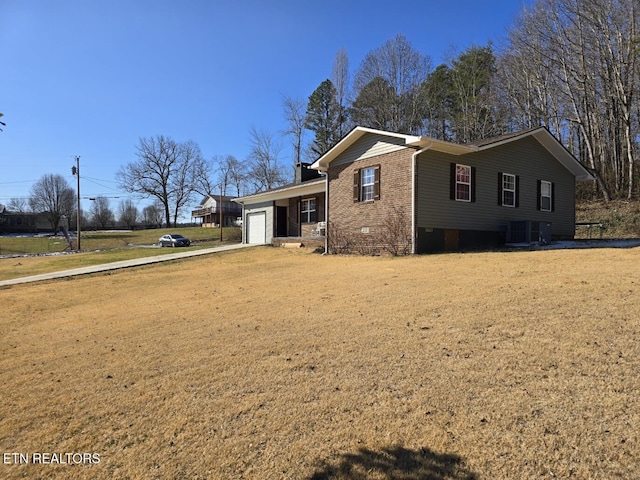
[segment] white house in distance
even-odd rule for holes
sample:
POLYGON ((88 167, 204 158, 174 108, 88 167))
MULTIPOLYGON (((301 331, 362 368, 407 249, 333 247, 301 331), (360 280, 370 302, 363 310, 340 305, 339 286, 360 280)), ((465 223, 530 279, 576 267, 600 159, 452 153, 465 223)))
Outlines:
POLYGON ((191 216, 195 221, 200 223, 204 227, 217 227, 220 223, 220 213, 222 213, 222 226, 235 226, 238 218, 242 216, 242 206, 233 201, 233 197, 225 196, 208 195, 203 198, 200 206, 196 209, 192 211, 191 216))

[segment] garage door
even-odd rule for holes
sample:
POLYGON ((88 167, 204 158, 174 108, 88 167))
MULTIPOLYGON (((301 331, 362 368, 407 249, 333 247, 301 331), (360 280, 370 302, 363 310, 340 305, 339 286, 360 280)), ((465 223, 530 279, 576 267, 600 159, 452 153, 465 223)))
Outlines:
POLYGON ((247 243, 252 244, 266 244, 266 216, 265 212, 247 214, 247 243))

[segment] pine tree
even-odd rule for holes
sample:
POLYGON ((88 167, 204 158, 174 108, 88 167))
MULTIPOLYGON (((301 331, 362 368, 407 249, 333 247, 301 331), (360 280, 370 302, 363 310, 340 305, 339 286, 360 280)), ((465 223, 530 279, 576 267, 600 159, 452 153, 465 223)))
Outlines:
POLYGON ((337 99, 337 92, 332 82, 328 79, 321 83, 319 87, 310 95, 306 115, 306 128, 314 132, 315 136, 311 149, 315 155, 321 156, 337 143, 340 133, 340 108, 337 99))

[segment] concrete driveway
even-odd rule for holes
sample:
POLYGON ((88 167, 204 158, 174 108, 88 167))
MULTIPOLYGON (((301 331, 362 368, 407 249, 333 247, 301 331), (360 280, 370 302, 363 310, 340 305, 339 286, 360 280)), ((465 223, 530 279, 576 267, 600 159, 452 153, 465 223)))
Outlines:
POLYGON ((77 268, 18 278, 0 281, 0 287, 25 283, 41 281, 100 272, 126 268, 184 258, 192 257, 226 251, 234 250, 254 246, 247 244, 232 244, 218 247, 167 254, 143 258, 121 261, 110 263, 77 268))

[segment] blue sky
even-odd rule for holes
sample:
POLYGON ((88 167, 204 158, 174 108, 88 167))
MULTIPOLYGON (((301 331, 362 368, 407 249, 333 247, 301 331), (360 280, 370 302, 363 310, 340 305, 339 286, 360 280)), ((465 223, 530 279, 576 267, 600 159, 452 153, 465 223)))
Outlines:
MULTIPOLYGON (((346 49, 352 75, 366 54, 402 33, 416 50, 432 58, 434 67, 445 61, 449 52, 493 41, 498 48, 519 11, 534 0, 469 0, 384 2, 380 1, 200 0, 0 0, 0 110, 7 125, 0 134, 0 203, 8 203, 11 197, 28 197, 31 185, 46 173, 62 174, 74 188, 77 182, 70 172, 76 155, 81 156, 81 196, 124 197, 114 178, 119 167, 134 160, 139 138, 163 134, 177 141, 193 140, 199 144, 205 157, 230 154, 243 161, 249 153, 249 131, 252 126, 281 138, 281 161, 289 165, 292 155, 289 140, 280 133, 286 128, 282 105, 283 96, 306 99, 322 81, 330 77, 337 50, 346 49)), ((120 199, 111 200, 114 210, 120 199)))

